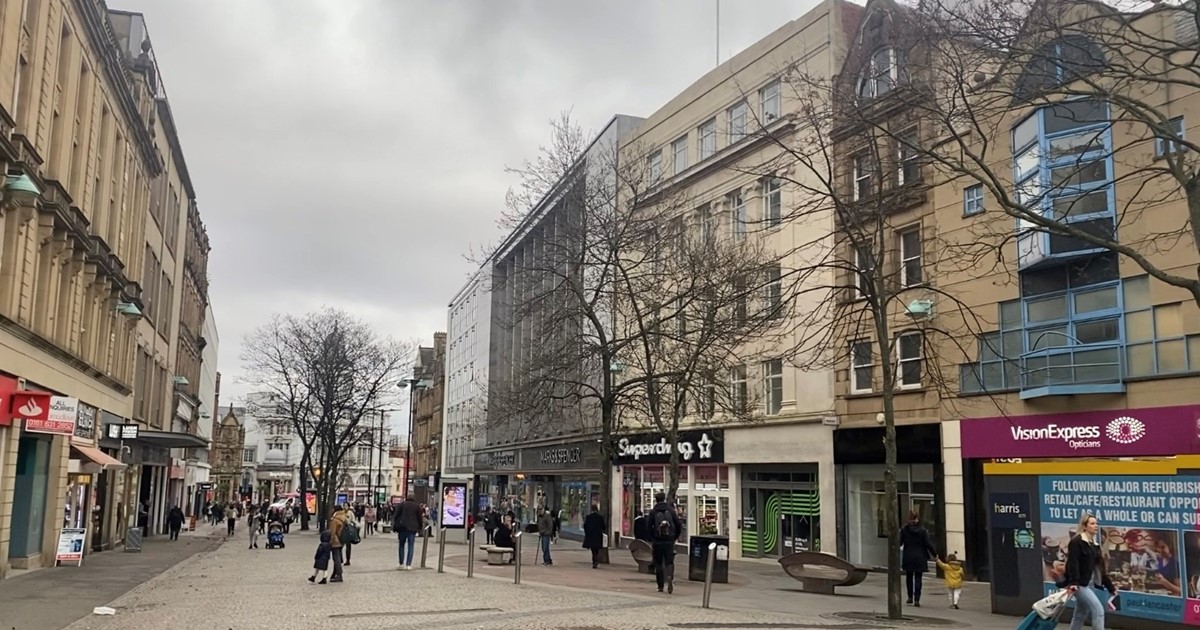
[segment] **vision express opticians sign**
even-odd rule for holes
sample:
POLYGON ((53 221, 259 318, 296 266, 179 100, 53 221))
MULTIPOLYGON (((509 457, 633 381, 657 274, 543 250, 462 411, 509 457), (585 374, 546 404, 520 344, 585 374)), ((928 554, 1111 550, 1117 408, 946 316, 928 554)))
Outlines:
POLYGON ((963 458, 1010 458, 1160 456, 1200 453, 1200 405, 1183 406, 971 419, 964 419, 960 424, 963 458))

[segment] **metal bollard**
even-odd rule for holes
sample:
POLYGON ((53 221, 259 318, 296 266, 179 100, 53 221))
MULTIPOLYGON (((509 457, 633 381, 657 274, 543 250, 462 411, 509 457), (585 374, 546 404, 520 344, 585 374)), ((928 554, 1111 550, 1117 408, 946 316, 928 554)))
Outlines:
POLYGON ((438 566, 437 573, 444 573, 445 546, 446 542, 446 534, 447 528, 443 526, 440 531, 438 566))
POLYGON ((467 533, 467 578, 473 578, 474 558, 474 553, 475 547, 474 542, 476 529, 472 528, 467 533))
POLYGON ((717 545, 714 541, 708 545, 708 551, 706 563, 704 588, 703 595, 703 601, 702 606, 706 609, 710 607, 710 601, 712 585, 712 580, 715 558, 715 552, 717 545))
POLYGON ((514 559, 514 584, 520 585, 521 575, 521 547, 523 535, 523 532, 518 532, 514 537, 514 551, 513 555, 514 559))
POLYGON ((427 553, 428 541, 432 534, 432 526, 425 526, 423 533, 425 534, 422 538, 422 544, 420 568, 423 569, 427 568, 427 553))

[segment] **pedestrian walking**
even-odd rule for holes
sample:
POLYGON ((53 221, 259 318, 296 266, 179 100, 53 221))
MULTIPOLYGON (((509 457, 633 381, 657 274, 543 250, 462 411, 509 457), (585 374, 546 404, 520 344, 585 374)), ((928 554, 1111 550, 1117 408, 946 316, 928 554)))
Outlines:
POLYGON ((214 504, 211 509, 213 519, 211 524, 214 526, 218 526, 224 519, 224 510, 220 504, 214 504))
POLYGON ((236 521, 237 517, 237 511, 234 505, 230 505, 225 515, 226 516, 227 530, 227 538, 233 536, 235 532, 236 521))
MULTIPOLYGON (((347 526, 352 526, 357 527, 358 520, 356 518, 356 512, 348 506, 347 506, 344 511, 345 522, 347 526)), ((350 566, 353 546, 353 543, 348 543, 343 546, 344 559, 343 566, 350 566)))
POLYGON ((1117 590, 1108 575, 1107 554, 1099 542, 1099 529, 1096 517, 1086 512, 1080 520, 1078 532, 1068 543, 1066 569, 1065 573, 1066 585, 1074 595, 1076 604, 1069 630, 1082 630, 1084 622, 1090 618, 1092 630, 1105 630, 1105 606, 1098 597, 1096 589, 1102 588, 1108 591, 1111 597, 1116 597, 1117 590))
POLYGON ((364 511, 365 534, 370 535, 374 533, 377 519, 377 509, 373 506, 367 506, 364 511))
POLYGON ((900 542, 902 549, 901 565, 906 577, 907 603, 919 608, 922 592, 923 575, 928 569, 928 561, 932 558, 937 558, 937 553, 931 541, 928 531, 921 525, 918 512, 914 510, 909 513, 909 521, 900 531, 900 542))
POLYGON ((597 569, 600 561, 600 552, 604 547, 605 523, 598 506, 593 504, 590 512, 585 518, 583 524, 584 538, 582 546, 590 550, 592 559, 592 568, 597 569))
POLYGON ((951 608, 955 609, 959 609, 959 602, 964 579, 964 570, 962 565, 958 560, 956 554, 950 554, 944 563, 941 559, 936 559, 937 567, 943 572, 943 576, 950 600, 951 608))
POLYGON ((307 581, 322 584, 327 584, 326 574, 328 570, 330 560, 332 555, 331 532, 327 530, 320 533, 320 540, 314 558, 313 572, 307 581), (316 578, 319 573, 321 577, 320 582, 316 582, 316 578))
POLYGON ((422 527, 423 519, 420 507, 411 497, 405 497, 398 507, 394 511, 392 527, 398 538, 398 570, 411 570, 415 545, 416 534, 422 527))
POLYGON ((482 516, 486 537, 486 544, 490 545, 493 544, 493 536, 498 524, 498 518, 496 513, 489 507, 488 507, 482 516))
POLYGON ((178 506, 172 506, 167 515, 167 522, 170 536, 170 540, 178 540, 179 535, 185 518, 182 509, 178 506))
POLYGON ((665 586, 668 594, 673 593, 675 545, 682 532, 682 526, 674 507, 666 501, 666 494, 658 491, 655 495, 656 503, 650 515, 653 559, 658 592, 663 592, 665 586))
POLYGON ((329 583, 339 583, 343 581, 343 550, 345 546, 342 536, 342 532, 347 522, 347 513, 344 506, 339 504, 335 507, 335 511, 329 522, 329 528, 331 551, 331 558, 333 562, 333 574, 329 579, 329 583))
POLYGON ((555 519, 551 512, 543 507, 538 519, 537 527, 544 566, 552 566, 552 561, 550 547, 555 530, 555 519))
POLYGON ((248 510, 247 523, 247 529, 249 537, 249 544, 248 549, 258 549, 257 541, 259 536, 261 525, 264 519, 253 506, 248 510))

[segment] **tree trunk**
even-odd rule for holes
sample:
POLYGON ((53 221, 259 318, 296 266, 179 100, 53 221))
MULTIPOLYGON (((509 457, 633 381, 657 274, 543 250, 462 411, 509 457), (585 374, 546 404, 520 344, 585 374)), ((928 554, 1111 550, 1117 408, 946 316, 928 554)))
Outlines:
POLYGON ((672 422, 671 429, 668 433, 667 438, 671 448, 669 458, 667 482, 667 497, 666 499, 669 504, 674 504, 676 499, 679 485, 679 478, 680 456, 678 445, 678 427, 679 423, 678 414, 676 413, 672 422))
POLYGON ((884 524, 887 529, 888 541, 888 619, 898 619, 902 618, 901 593, 902 585, 901 576, 900 557, 898 492, 896 481, 897 450, 896 445, 896 429, 894 421, 894 400, 891 388, 884 388, 883 400, 885 427, 884 443, 885 453, 885 469, 884 474, 885 494, 884 524))
MULTIPOLYGON (((602 422, 600 444, 601 456, 599 482, 599 510, 609 534, 616 530, 612 512, 612 447, 613 435, 614 405, 610 398, 606 397, 601 403, 602 422)), ((608 543, 610 547, 617 545, 619 538, 613 535, 608 543)), ((607 548, 601 554, 603 563, 608 564, 607 548)))
POLYGON ((301 531, 305 531, 309 530, 310 515, 308 511, 307 495, 308 491, 309 456, 306 448, 302 457, 299 490, 300 512, 300 527, 301 531))

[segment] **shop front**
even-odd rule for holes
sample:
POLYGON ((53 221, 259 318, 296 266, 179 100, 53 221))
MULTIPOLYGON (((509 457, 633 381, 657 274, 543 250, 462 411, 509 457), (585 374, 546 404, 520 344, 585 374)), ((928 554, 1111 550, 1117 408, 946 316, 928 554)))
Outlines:
POLYGON ((1115 611, 1109 611, 1109 627, 1169 629, 1200 626, 1200 405, 972 419, 964 419, 960 426, 963 458, 983 461, 982 493, 986 498, 977 517, 987 524, 992 608, 995 613, 1025 615, 1031 603, 1057 588, 1055 583, 1065 570, 1066 548, 1085 516, 1095 516, 1100 523, 1102 545, 1108 557, 1108 575, 1119 590, 1115 611))
POLYGON ((889 531, 902 527, 910 512, 917 512, 922 525, 929 531, 936 549, 945 549, 945 507, 940 424, 915 424, 896 426, 897 452, 896 481, 899 498, 896 522, 888 522, 884 515, 886 502, 885 477, 884 428, 878 427, 834 430, 833 450, 837 473, 837 492, 839 527, 837 531, 837 554, 855 563, 877 566, 888 566, 887 539, 889 531))
MULTIPOLYGON (((725 461, 725 440, 723 430, 679 430, 676 441, 680 461, 676 502, 683 525, 683 535, 679 541, 685 545, 692 535, 713 536, 730 536, 732 507, 731 472, 725 461)), ((620 437, 617 442, 613 462, 614 514, 619 515, 617 525, 624 545, 634 537, 634 520, 640 515, 648 514, 654 506, 656 493, 668 491, 670 454, 675 447, 667 437, 660 433, 645 433, 620 437)))
POLYGON ((544 508, 561 513, 561 534, 571 538, 582 538, 582 521, 590 510, 590 505, 599 501, 599 489, 602 459, 598 440, 586 440, 477 453, 475 461, 482 491, 476 502, 477 507, 491 507, 504 513, 511 510, 522 525, 535 522, 540 509, 544 508))
POLYGON ((835 490, 831 425, 813 422, 738 427, 726 430, 726 461, 737 466, 736 492, 739 505, 738 533, 734 550, 735 557, 778 557, 799 551, 818 551, 823 549, 823 541, 832 541, 836 535, 835 490))

